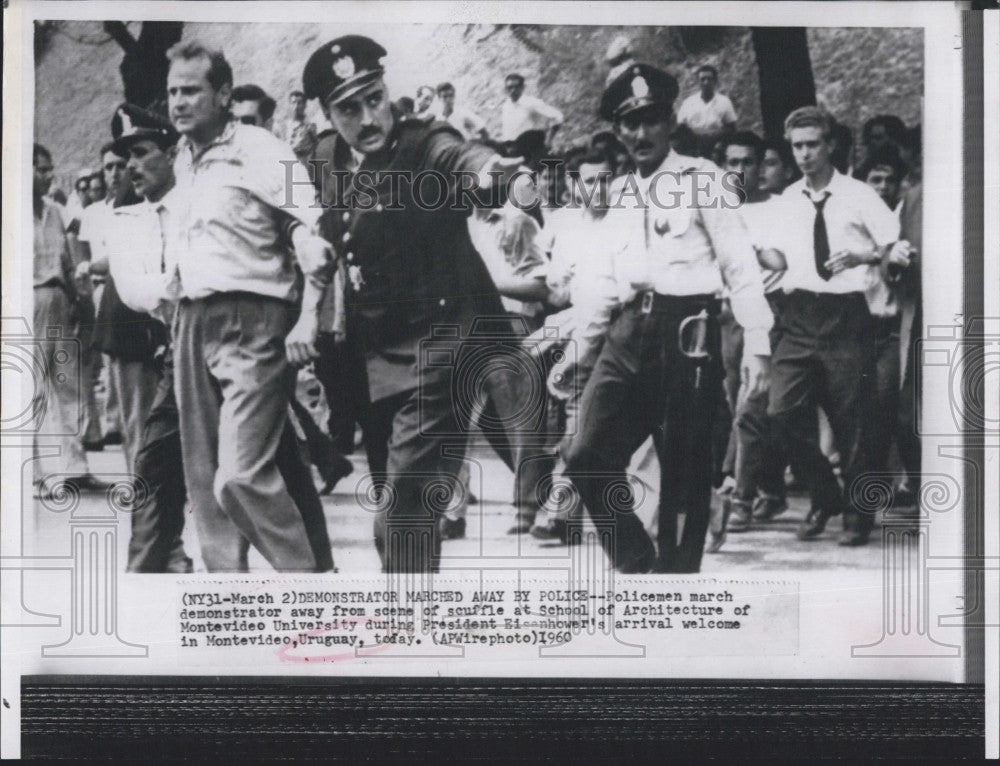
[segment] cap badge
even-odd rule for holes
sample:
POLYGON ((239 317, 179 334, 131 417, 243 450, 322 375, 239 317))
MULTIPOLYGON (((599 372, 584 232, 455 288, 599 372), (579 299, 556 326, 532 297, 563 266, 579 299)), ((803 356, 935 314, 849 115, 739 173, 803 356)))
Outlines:
POLYGON ((650 89, 648 84, 643 76, 637 76, 631 81, 632 98, 645 98, 649 95, 650 89))
POLYGON ((335 56, 339 54, 341 50, 341 48, 339 44, 334 44, 331 48, 331 53, 335 56))
POLYGON ((345 80, 355 75, 356 69, 353 59, 349 56, 344 56, 335 60, 332 67, 334 74, 340 79, 345 80))
POLYGON ((128 136, 135 134, 136 130, 127 112, 123 109, 119 109, 118 114, 122 124, 122 136, 128 136))

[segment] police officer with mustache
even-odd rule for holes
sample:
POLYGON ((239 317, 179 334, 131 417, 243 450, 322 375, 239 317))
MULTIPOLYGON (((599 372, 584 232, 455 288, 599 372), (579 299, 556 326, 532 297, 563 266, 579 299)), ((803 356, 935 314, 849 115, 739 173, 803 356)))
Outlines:
MULTIPOLYGON (((453 400, 454 365, 424 364, 420 345, 435 336, 435 327, 455 328, 451 341, 456 360, 475 318, 504 316, 495 285, 469 238, 467 220, 472 204, 485 202, 483 195, 506 183, 519 166, 518 159, 503 158, 482 144, 466 143, 454 127, 399 114, 392 106, 381 62, 387 51, 368 37, 352 35, 334 39, 314 52, 303 71, 303 89, 308 98, 317 98, 338 134, 333 167, 318 167, 327 185, 323 195, 333 203, 321 220, 321 229, 346 267, 347 336, 363 360, 367 399, 361 420, 372 473, 383 480, 374 527, 376 545, 386 572, 424 572, 439 567, 441 495, 454 491, 460 458, 444 454, 444 447, 465 445, 461 435, 468 426, 453 400)), ((323 330, 322 311, 311 315, 312 324, 301 337, 303 353, 291 361, 305 363, 316 356, 315 338, 323 330)))
POLYGON ((664 71, 642 63, 630 65, 608 85, 601 100, 600 115, 611 122, 637 169, 613 185, 606 224, 624 233, 621 244, 608 256, 603 273, 595 273, 595 297, 576 335, 577 355, 552 368, 549 385, 554 395, 565 397, 575 364, 592 358, 600 338, 606 336, 581 397, 577 433, 564 449, 565 473, 576 486, 613 565, 622 573, 687 573, 699 571, 708 524, 712 471, 711 436, 722 383, 719 317, 721 289, 728 287, 735 317, 745 329, 745 347, 741 373, 748 392, 766 390, 771 318, 752 244, 735 210, 741 200, 726 187, 720 169, 707 160, 680 155, 671 150, 669 138, 676 123, 672 107, 679 90, 676 80, 664 71), (651 434, 658 454, 661 479, 656 546, 633 511, 633 496, 624 474, 632 454, 651 434))

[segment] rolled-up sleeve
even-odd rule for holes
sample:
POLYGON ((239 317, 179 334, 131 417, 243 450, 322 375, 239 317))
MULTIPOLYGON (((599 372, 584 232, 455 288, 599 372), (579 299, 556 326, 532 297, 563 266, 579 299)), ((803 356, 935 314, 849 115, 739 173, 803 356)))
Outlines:
POLYGON ((724 281, 730 292, 730 301, 735 319, 744 329, 744 352, 762 356, 770 356, 769 332, 773 324, 773 314, 765 298, 761 273, 748 231, 736 211, 721 206, 714 208, 704 207, 699 209, 705 228, 709 235, 724 281))

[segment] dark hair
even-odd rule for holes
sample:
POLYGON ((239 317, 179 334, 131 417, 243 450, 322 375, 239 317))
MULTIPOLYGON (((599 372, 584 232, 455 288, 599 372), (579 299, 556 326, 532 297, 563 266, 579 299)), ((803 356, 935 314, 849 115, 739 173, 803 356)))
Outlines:
POLYGON ((421 92, 425 90, 430 91, 432 95, 436 95, 436 91, 434 87, 429 85, 422 85, 417 87, 416 94, 419 96, 421 92))
POLYGON ((763 140, 763 152, 765 155, 768 149, 777 153, 782 163, 791 169, 796 167, 794 156, 790 145, 786 140, 778 138, 768 138, 763 140))
POLYGON ((910 150, 914 155, 919 155, 922 150, 922 126, 918 124, 906 130, 905 138, 900 147, 910 150))
POLYGON ((521 74, 517 73, 511 73, 505 76, 505 83, 514 80, 518 81, 522 86, 525 82, 525 79, 521 74))
POLYGON ((862 138, 863 142, 866 146, 870 144, 871 140, 871 133, 875 126, 881 125, 884 129, 887 137, 895 143, 900 144, 905 140, 906 134, 906 126, 900 118, 894 115, 882 114, 874 117, 870 119, 864 124, 862 138))
POLYGON ((892 169, 897 181, 901 181, 907 173, 907 167, 900 154, 898 147, 890 143, 870 151, 854 175, 858 180, 866 181, 870 172, 878 167, 886 166, 892 169))
POLYGON ((396 100, 396 107, 404 114, 413 114, 415 110, 415 103, 414 99, 408 96, 403 96, 396 100))
POLYGON ((102 145, 99 152, 99 156, 103 161, 103 156, 107 153, 111 153, 118 157, 125 159, 126 155, 121 152, 120 149, 116 148, 116 141, 111 141, 102 145))
POLYGON ((220 50, 210 48, 195 39, 190 41, 177 43, 166 51, 166 57, 171 63, 180 60, 187 61, 202 58, 209 60, 209 69, 207 76, 209 84, 217 91, 224 85, 233 86, 233 72, 231 67, 220 50))
POLYGON ((253 101, 258 103, 258 107, 261 120, 265 122, 273 117, 276 107, 276 102, 260 87, 254 84, 240 85, 232 90, 232 100, 235 102, 244 102, 253 101))
POLYGON ((437 86, 437 94, 440 96, 443 92, 448 91, 455 91, 453 84, 449 82, 443 82, 437 86))
POLYGON ((853 133, 848 125, 835 121, 832 136, 834 144, 834 149, 831 155, 831 161, 838 171, 842 173, 846 173, 850 166, 853 155, 854 140, 853 133))
POLYGON ((38 158, 42 156, 52 162, 52 154, 46 147, 38 143, 34 143, 33 148, 33 166, 37 164, 38 158))
POLYGON ((723 159, 729 147, 734 145, 753 149, 758 164, 762 162, 765 151, 765 144, 762 138, 752 131, 739 131, 728 138, 724 140, 723 151, 723 159))
POLYGON ((718 72, 716 68, 711 65, 706 64, 699 67, 696 71, 696 76, 703 72, 708 72, 712 74, 718 80, 718 72))
POLYGON ((602 150, 599 148, 583 148, 568 152, 565 163, 565 171, 567 175, 575 175, 579 173, 580 167, 584 164, 607 164, 612 171, 614 170, 614 160, 608 151, 602 150))
POLYGON ((678 124, 668 138, 678 153, 687 156, 696 156, 698 151, 698 140, 696 135, 690 127, 685 124, 678 124))

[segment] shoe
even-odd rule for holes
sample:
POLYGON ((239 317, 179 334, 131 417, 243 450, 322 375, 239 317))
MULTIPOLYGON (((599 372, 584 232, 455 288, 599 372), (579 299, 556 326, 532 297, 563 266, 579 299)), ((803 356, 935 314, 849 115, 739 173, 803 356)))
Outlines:
POLYGON ((84 441, 82 445, 85 452, 99 452, 103 451, 104 447, 104 440, 89 442, 84 441))
POLYGON ((714 554, 720 551, 726 539, 726 530, 724 529, 718 533, 710 531, 709 536, 709 541, 705 552, 714 554))
POLYGON ((751 508, 749 504, 741 500, 731 500, 731 510, 726 527, 729 532, 736 533, 740 533, 748 531, 751 526, 751 508))
POLYGON ((820 509, 813 509, 809 513, 805 520, 799 526, 796 534, 798 539, 804 541, 813 539, 822 534, 831 515, 820 509))
POLYGON ((66 483, 76 487, 79 491, 104 492, 108 490, 112 485, 106 482, 100 480, 90 474, 85 474, 81 476, 74 477, 64 480, 66 483))
POLYGON ((470 491, 468 494, 467 504, 471 505, 478 505, 479 503, 477 496, 470 491))
POLYGON ((654 552, 650 551, 646 553, 621 564, 616 565, 616 571, 621 574, 645 574, 653 570, 655 562, 655 557, 654 552))
POLYGON ((568 526, 566 520, 554 519, 550 519, 545 525, 537 523, 532 526, 529 533, 535 538, 541 540, 557 540, 563 544, 568 544, 568 526))
POLYGON ((440 525, 440 535, 442 540, 447 540, 464 539, 466 536, 466 520, 464 517, 456 519, 451 519, 443 515, 440 525))
POLYGON ((103 439, 103 446, 114 446, 123 444, 123 439, 121 433, 113 431, 106 434, 103 439))
POLYGON ((532 523, 527 521, 519 521, 506 531, 508 535, 517 535, 530 533, 532 527, 532 523))
POLYGON ((869 541, 870 533, 866 531, 854 530, 845 530, 838 540, 838 545, 842 547, 858 547, 866 545, 869 541))
POLYGON ((323 486, 318 493, 322 496, 326 496, 332 493, 338 482, 353 472, 353 465, 351 461, 339 454, 334 460, 334 466, 322 477, 324 482, 323 486))
POLYGON ((785 512, 788 508, 787 503, 784 498, 771 495, 761 495, 754 500, 753 504, 751 518, 756 521, 770 521, 785 512))

